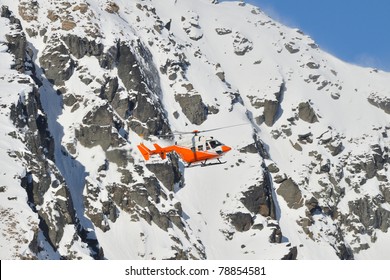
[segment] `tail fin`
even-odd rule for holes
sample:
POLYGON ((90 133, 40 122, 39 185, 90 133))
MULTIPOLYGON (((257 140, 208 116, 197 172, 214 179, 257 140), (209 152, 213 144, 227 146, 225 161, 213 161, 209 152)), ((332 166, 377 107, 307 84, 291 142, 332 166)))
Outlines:
POLYGON ((137 146, 139 150, 143 156, 145 160, 149 160, 150 159, 151 151, 152 150, 149 150, 142 142, 141 144, 137 146))
POLYGON ((164 149, 163 151, 163 148, 157 144, 155 144, 157 143, 153 144, 155 148, 155 150, 153 151, 155 154, 159 154, 161 158, 161 159, 165 159, 166 157, 166 153, 164 149))

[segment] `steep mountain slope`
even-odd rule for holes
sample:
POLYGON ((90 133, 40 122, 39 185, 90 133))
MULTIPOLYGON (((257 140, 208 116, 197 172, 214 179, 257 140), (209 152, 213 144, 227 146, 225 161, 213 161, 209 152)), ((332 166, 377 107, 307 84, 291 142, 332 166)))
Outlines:
POLYGON ((42 259, 268 259, 390 259, 390 254, 379 249, 389 244, 390 211, 389 152, 390 74, 347 64, 320 50, 313 40, 298 30, 288 28, 272 20, 258 8, 241 2, 221 2, 209 0, 138 0, 11 1, 2 0, 0 23, 1 89, 0 142, 1 161, 0 184, 1 217, 0 258, 5 259, 33 258, 42 259), (156 136, 176 131, 217 128, 238 124, 246 124, 213 132, 213 137, 234 148, 225 157, 226 165, 187 168, 176 155, 145 162, 136 147, 138 143, 167 145, 179 139, 160 139, 156 136))

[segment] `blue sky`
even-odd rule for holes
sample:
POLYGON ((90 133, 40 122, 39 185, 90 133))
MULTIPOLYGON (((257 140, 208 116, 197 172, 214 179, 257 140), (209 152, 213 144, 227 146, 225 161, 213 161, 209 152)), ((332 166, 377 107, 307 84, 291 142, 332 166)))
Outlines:
POLYGON ((245 2, 253 4, 265 11, 268 15, 282 23, 291 27, 295 27, 300 29, 306 34, 313 38, 322 49, 332 54, 345 61, 359 65, 372 67, 381 69, 386 71, 390 71, 390 0, 274 0, 245 0, 245 2))

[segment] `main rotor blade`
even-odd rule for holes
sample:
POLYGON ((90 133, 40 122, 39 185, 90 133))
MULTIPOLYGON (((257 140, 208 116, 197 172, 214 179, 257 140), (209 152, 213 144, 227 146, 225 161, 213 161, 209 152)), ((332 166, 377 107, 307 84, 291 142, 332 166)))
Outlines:
POLYGON ((250 123, 243 123, 241 124, 231 125, 222 127, 214 128, 213 129, 201 130, 197 131, 197 133, 201 133, 213 131, 225 129, 235 127, 247 125, 250 125, 250 123))
POLYGON ((219 130, 235 127, 247 125, 250 125, 250 123, 242 123, 240 124, 232 125, 215 128, 211 129, 201 130, 196 130, 183 132, 179 131, 175 131, 169 134, 162 135, 158 135, 157 137, 168 138, 177 135, 186 135, 190 134, 197 135, 197 134, 209 132, 219 130))

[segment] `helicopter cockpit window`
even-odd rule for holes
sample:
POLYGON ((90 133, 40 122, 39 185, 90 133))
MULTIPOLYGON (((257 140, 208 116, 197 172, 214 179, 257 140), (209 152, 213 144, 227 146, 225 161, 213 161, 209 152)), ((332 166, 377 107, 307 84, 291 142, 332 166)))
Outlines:
POLYGON ((213 148, 214 149, 215 148, 222 145, 223 144, 216 140, 212 140, 210 141, 209 142, 209 143, 212 149, 213 148))

